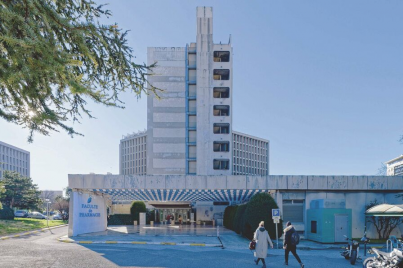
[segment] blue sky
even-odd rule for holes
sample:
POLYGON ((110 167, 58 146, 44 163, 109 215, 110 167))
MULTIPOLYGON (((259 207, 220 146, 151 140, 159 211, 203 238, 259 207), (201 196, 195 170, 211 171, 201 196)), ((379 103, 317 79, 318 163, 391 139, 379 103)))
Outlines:
MULTIPOLYGON (((403 79, 403 1, 328 1, 324 0, 310 1, 139 1, 111 1, 109 7, 114 16, 104 24, 117 22, 123 29, 131 30, 128 36, 129 41, 139 62, 146 62, 146 50, 148 46, 181 46, 195 41, 196 29, 195 11, 197 6, 213 6, 214 16, 214 41, 226 43, 231 33, 234 51, 233 80, 233 126, 235 130, 270 140, 270 174, 351 175, 374 175, 382 163, 402 154, 402 146, 398 141, 403 129, 401 110, 403 79)), ((118 172, 118 145, 122 135, 146 128, 146 98, 137 101, 133 94, 126 93, 120 97, 127 103, 124 110, 89 104, 97 120, 84 119, 74 127, 86 136, 71 138, 63 132, 53 133, 50 137, 36 136, 33 144, 27 144, 28 131, 0 119, 0 140, 31 152, 31 176, 41 189, 61 189, 67 185, 67 174, 118 172)))

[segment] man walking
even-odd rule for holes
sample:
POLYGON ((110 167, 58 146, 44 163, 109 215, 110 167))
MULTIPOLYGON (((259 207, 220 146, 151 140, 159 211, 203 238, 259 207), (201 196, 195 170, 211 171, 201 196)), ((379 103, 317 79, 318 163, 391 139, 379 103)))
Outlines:
POLYGON ((284 230, 283 250, 284 248, 285 250, 285 265, 288 265, 288 262, 289 252, 291 252, 299 263, 301 267, 302 268, 304 268, 304 265, 296 252, 297 247, 296 246, 299 242, 299 237, 291 223, 292 222, 287 222, 286 226, 287 226, 284 230))

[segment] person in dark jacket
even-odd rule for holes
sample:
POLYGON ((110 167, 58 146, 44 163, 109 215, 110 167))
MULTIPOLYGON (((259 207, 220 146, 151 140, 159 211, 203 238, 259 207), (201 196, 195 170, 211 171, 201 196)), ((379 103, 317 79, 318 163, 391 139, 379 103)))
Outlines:
POLYGON ((292 225, 291 222, 287 222, 286 226, 287 226, 284 230, 284 236, 283 245, 283 249, 285 249, 285 265, 288 265, 288 262, 289 252, 291 252, 299 263, 301 267, 302 268, 304 267, 304 265, 296 252, 296 245, 294 245, 291 243, 291 239, 292 233, 296 232, 296 231, 292 225))

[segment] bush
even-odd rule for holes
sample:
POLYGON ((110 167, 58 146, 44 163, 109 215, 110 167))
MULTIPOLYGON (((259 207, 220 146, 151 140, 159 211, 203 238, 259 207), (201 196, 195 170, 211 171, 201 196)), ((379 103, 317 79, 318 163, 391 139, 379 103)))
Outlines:
POLYGON ((0 209, 0 219, 7 220, 14 220, 14 213, 13 209, 10 208, 5 206, 5 207, 2 208, 4 209, 0 209))
MULTIPOLYGON (((271 213, 272 209, 278 208, 277 204, 270 194, 266 193, 261 193, 254 195, 248 203, 244 215, 245 222, 243 231, 243 235, 249 239, 253 239, 253 233, 256 229, 261 220, 265 222, 265 227, 269 234, 272 239, 275 239, 276 235, 275 231, 276 229, 275 225, 273 222, 271 213)), ((282 222, 280 221, 279 225, 280 227, 278 231, 278 237, 281 237, 282 233, 282 222)))
POLYGON ((132 215, 132 224, 133 222, 133 221, 137 221, 138 224, 139 222, 139 213, 146 212, 146 207, 144 202, 142 201, 134 201, 131 206, 130 211, 131 217, 132 215))
POLYGON ((147 210, 146 215, 146 220, 147 224, 150 224, 150 221, 154 221, 152 222, 156 223, 155 210, 147 210))
POLYGON ((133 215, 127 214, 115 214, 109 216, 108 225, 133 225, 132 216, 133 215))
POLYGON ((235 230, 233 229, 233 225, 235 217, 235 216, 238 206, 230 206, 226 208, 224 212, 224 216, 223 223, 226 228, 231 230, 235 230))
POLYGON ((245 218, 244 216, 247 206, 247 204, 239 205, 236 211, 233 223, 233 229, 236 233, 241 234, 243 230, 245 222, 245 218))

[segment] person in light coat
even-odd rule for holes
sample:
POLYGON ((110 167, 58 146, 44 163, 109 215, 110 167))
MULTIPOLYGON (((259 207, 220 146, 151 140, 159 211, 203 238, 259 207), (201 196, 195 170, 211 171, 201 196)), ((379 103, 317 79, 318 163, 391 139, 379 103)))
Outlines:
POLYGON ((258 259, 256 260, 255 261, 256 265, 258 264, 260 260, 261 260, 263 264, 263 268, 266 268, 265 259, 267 256, 268 247, 268 243, 270 244, 271 248, 273 248, 273 244, 268 233, 264 227, 264 221, 261 221, 258 228, 256 230, 254 234, 254 239, 256 243, 255 251, 254 256, 258 259))

